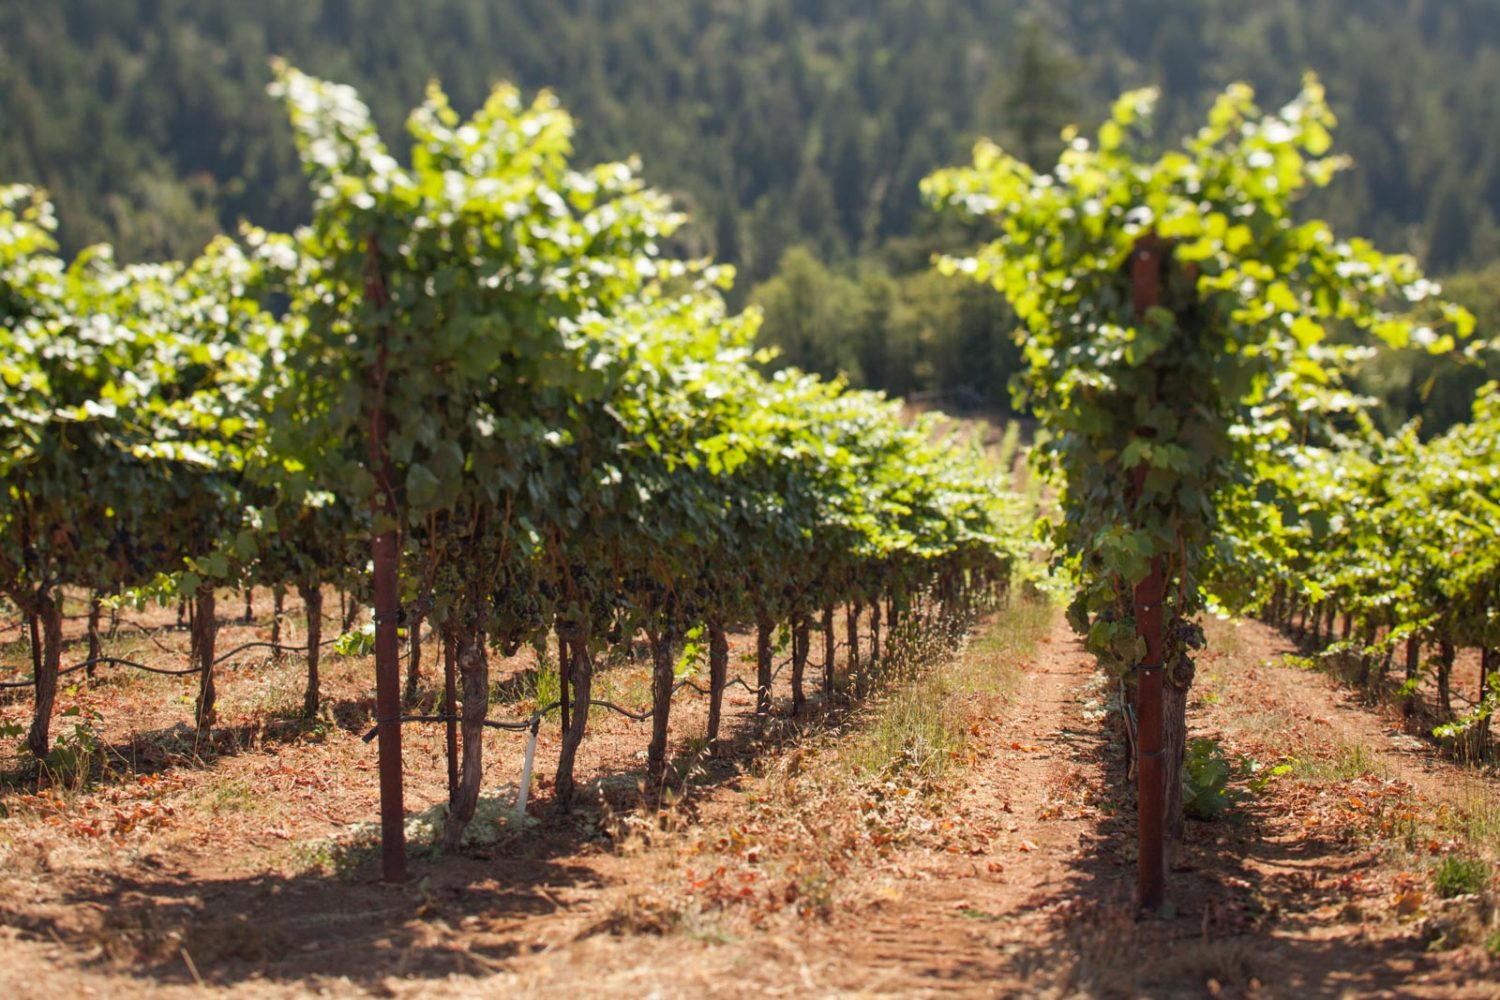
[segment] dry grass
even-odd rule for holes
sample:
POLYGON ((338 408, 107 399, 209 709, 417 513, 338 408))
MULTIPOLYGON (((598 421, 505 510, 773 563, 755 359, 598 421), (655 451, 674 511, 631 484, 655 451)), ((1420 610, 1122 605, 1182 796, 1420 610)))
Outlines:
POLYGON ((655 878, 633 880, 608 906, 600 927, 615 932, 678 933, 704 940, 729 941, 776 914, 828 915, 847 898, 867 892, 869 887, 847 878, 856 863, 889 855, 903 845, 946 829, 941 805, 983 724, 1014 688, 1020 667, 1050 623, 1052 612, 1046 605, 1022 602, 998 614, 975 640, 944 644, 934 637, 906 645, 887 664, 884 684, 866 705, 834 726, 813 728, 757 767, 733 811, 710 816, 696 816, 691 786, 667 808, 615 817, 616 840, 621 852, 646 854, 658 846, 666 872, 655 878))
POLYGON ((1438 749, 1400 733, 1397 720, 1382 719, 1367 707, 1348 704, 1332 686, 1315 698, 1303 695, 1307 687, 1333 684, 1292 657, 1278 658, 1276 637, 1254 625, 1214 621, 1209 628, 1211 667, 1199 671, 1199 690, 1205 701, 1233 707, 1235 738, 1266 765, 1282 765, 1271 790, 1311 830, 1342 844, 1376 849, 1386 872, 1385 895, 1373 911, 1417 931, 1428 948, 1438 950, 1485 943, 1499 929, 1496 900, 1500 895, 1500 791, 1489 772, 1442 757, 1438 749))

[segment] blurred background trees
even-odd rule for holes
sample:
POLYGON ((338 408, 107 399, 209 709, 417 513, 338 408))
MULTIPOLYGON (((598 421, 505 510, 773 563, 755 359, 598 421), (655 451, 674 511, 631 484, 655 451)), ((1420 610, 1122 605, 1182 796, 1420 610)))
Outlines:
MULTIPOLYGON (((765 0, 635 0, 265 0, 252 6, 225 0, 0 0, 0 179, 43 184, 57 201, 64 252, 109 239, 127 260, 190 255, 241 219, 285 229, 308 218, 307 194, 279 110, 263 96, 272 54, 360 88, 386 135, 439 74, 461 110, 474 106, 497 78, 556 89, 582 122, 579 154, 589 160, 641 154, 651 182, 669 191, 693 217, 674 249, 735 262, 742 272, 735 305, 749 298, 767 307, 764 341, 782 348, 782 360, 953 408, 1008 409, 1008 315, 995 296, 930 274, 930 253, 972 245, 982 233, 940 230, 921 205, 916 182, 937 166, 965 159, 975 137, 988 134, 1032 164, 1054 163, 1064 124, 1092 128, 1114 94, 1133 85, 1161 85, 1160 134, 1183 135, 1225 82, 1246 79, 1270 106, 1294 94, 1304 69, 1318 71, 1341 118, 1338 140, 1357 167, 1306 208, 1341 231, 1365 233, 1385 250, 1413 252, 1481 317, 1481 332, 1495 335, 1494 263, 1500 256, 1500 10, 1488 0, 1273 0, 1253 5, 1207 0, 1188 5, 1156 0, 765 0)), ((1484 373, 1393 354, 1373 361, 1364 384, 1387 399, 1389 421, 1424 412, 1431 430, 1467 411, 1468 390, 1484 373)))

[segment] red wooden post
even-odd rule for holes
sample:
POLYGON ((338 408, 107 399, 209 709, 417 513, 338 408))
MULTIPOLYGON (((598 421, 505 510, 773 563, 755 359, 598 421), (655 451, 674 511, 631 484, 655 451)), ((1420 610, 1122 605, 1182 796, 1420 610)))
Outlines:
MULTIPOLYGON (((1163 604, 1166 587, 1163 556, 1157 555, 1151 560, 1149 576, 1135 587, 1133 597, 1137 633, 1145 642, 1146 654, 1138 669, 1137 721, 1137 761, 1139 842, 1138 902, 1143 909, 1154 911, 1161 907, 1164 897, 1164 825, 1165 819, 1163 695, 1163 604)), ((1134 308, 1138 319, 1159 302, 1161 245, 1153 236, 1138 240, 1131 262, 1134 308)), ((1137 503, 1144 494, 1147 468, 1141 465, 1133 471, 1137 503)))
MULTIPOLYGON (((376 396, 369 415, 369 470, 377 482, 370 501, 377 530, 373 540, 375 655, 377 694, 376 701, 383 880, 398 883, 406 879, 403 788, 400 718, 402 709, 398 638, 398 513, 394 495, 393 470, 386 444, 387 418, 385 399, 387 368, 387 328, 382 324, 375 366, 371 374, 376 396)), ((364 295, 378 308, 385 309, 388 299, 380 269, 378 241, 372 233, 367 240, 368 261, 364 295)))

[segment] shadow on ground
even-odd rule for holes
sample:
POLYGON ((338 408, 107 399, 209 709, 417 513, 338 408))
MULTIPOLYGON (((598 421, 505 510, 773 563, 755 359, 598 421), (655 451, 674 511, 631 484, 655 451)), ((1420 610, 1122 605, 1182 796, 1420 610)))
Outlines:
MULTIPOLYGON (((286 983, 343 978, 372 989, 389 976, 420 979, 492 972, 531 946, 553 916, 578 916, 567 896, 601 885, 589 855, 608 848, 608 813, 641 807, 646 772, 633 770, 599 776, 580 789, 583 806, 559 815, 543 795, 529 809, 537 824, 490 845, 442 857, 425 850, 410 851, 409 880, 397 886, 380 883, 376 851, 355 849, 342 854, 336 875, 317 870, 294 874, 260 873, 243 877, 204 877, 187 868, 148 862, 74 879, 44 907, 21 900, 0 900, 0 923, 19 929, 25 937, 62 944, 81 964, 136 978, 140 985, 205 983, 224 986, 256 980, 286 983)), ((814 695, 800 720, 789 718, 782 704, 762 737, 751 715, 725 718, 726 737, 713 753, 678 754, 685 763, 672 771, 679 785, 687 774, 695 790, 731 784, 744 773, 744 765, 789 740, 840 725, 858 705, 838 695, 826 700, 814 695)), ((306 738, 308 723, 272 719, 221 730, 206 744, 186 725, 140 735, 110 752, 130 761, 135 775, 167 769, 190 753, 197 766, 279 740, 306 738)), ((368 720, 370 707, 361 701, 327 707, 341 729, 359 728, 368 720)))
POLYGON ((1057 982, 1070 995, 1203 996, 1206 985, 1212 995, 1259 995, 1256 981, 1276 996, 1331 997, 1399 994, 1423 956, 1422 944, 1414 935, 1378 938, 1360 932, 1360 914, 1340 884, 1377 860, 1368 846, 1310 836, 1274 795, 1246 799, 1227 817, 1214 822, 1189 821, 1185 842, 1172 861, 1166 885, 1171 918, 1138 919, 1135 904, 1137 819, 1121 744, 1095 732, 1065 732, 1053 739, 1070 749, 1074 765, 1103 769, 1112 803, 1063 881, 1038 891, 1030 906, 1048 913, 1048 933, 1004 945, 995 963, 1028 981, 1057 982))

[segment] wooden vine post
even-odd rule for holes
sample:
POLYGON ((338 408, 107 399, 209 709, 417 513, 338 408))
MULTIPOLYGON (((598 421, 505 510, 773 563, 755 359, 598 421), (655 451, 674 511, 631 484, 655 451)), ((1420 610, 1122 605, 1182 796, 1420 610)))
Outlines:
MULTIPOLYGON (((1137 670, 1137 772, 1139 842, 1138 901, 1142 908, 1153 912, 1161 907, 1164 897, 1164 854, 1165 789, 1163 777, 1163 695, 1164 649, 1163 606, 1166 588, 1164 556, 1153 555, 1147 577, 1134 587, 1133 597, 1136 628, 1145 645, 1145 655, 1137 670)), ((1138 240, 1131 260, 1134 311, 1138 320, 1159 303, 1162 245, 1152 236, 1138 240)), ((1144 493, 1148 468, 1144 463, 1133 470, 1134 492, 1138 503, 1144 493)))
MULTIPOLYGON (((393 491, 393 472, 386 442, 387 329, 382 322, 373 373, 374 401, 370 411, 369 468, 377 483, 370 499, 376 530, 373 541, 376 702, 381 823, 382 874, 386 882, 400 882, 406 879, 403 788, 400 722, 401 710, 401 681, 398 650, 398 514, 393 491)), ((366 241, 368 255, 365 294, 370 304, 383 311, 389 303, 380 270, 378 241, 372 233, 366 241)))

